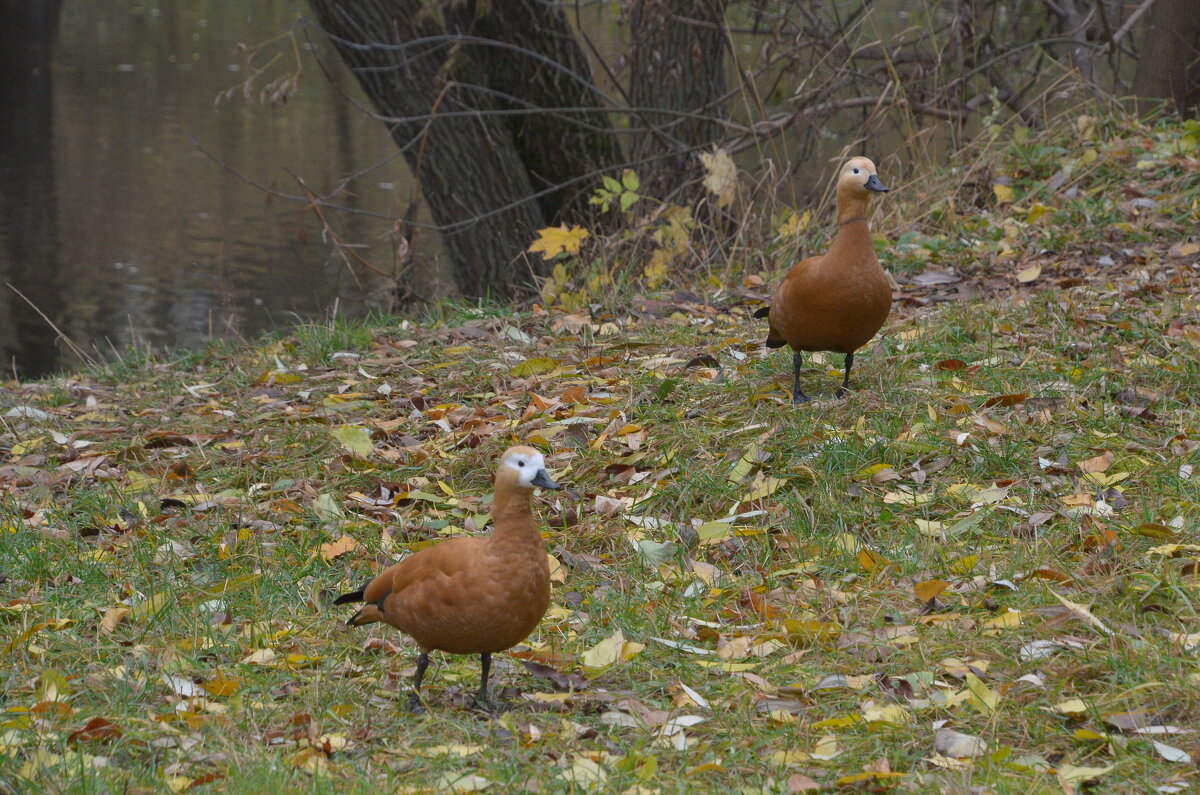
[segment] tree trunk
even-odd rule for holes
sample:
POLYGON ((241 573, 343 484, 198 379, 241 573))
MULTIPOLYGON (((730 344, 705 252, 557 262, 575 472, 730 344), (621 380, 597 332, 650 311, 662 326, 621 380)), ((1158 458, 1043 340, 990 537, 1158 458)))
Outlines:
POLYGON ((629 53, 630 101, 635 108, 661 108, 675 113, 633 112, 633 123, 648 126, 652 130, 636 137, 631 158, 644 164, 637 166, 642 185, 641 192, 661 198, 669 196, 700 172, 696 150, 720 137, 722 130, 718 121, 679 114, 715 117, 724 115, 724 58, 726 39, 724 18, 727 0, 632 0, 630 14, 632 44, 629 53))
POLYGON ((470 115, 390 123, 391 134, 402 150, 436 223, 442 228, 442 237, 460 293, 474 298, 489 294, 507 300, 531 284, 533 273, 545 269, 540 258, 526 258, 524 251, 546 220, 537 202, 526 200, 534 191, 510 129, 502 118, 488 113, 496 108, 495 99, 474 87, 488 84, 478 66, 458 43, 442 41, 418 42, 423 38, 445 36, 447 25, 439 5, 421 0, 309 0, 322 25, 381 115, 393 118, 472 111, 470 115))
POLYGON ((461 33, 505 43, 510 48, 483 44, 463 47, 487 78, 488 87, 506 96, 494 98, 499 107, 521 111, 542 108, 570 108, 579 110, 559 113, 547 112, 511 115, 504 117, 535 191, 541 192, 559 185, 565 186, 539 197, 538 202, 548 221, 582 220, 593 180, 585 176, 619 161, 620 150, 595 85, 592 69, 574 34, 560 5, 542 0, 507 0, 490 3, 472 1, 446 9, 461 33))
MULTIPOLYGON (((1133 92, 1138 98, 1169 99, 1182 114, 1200 106, 1200 9, 1196 0, 1157 0, 1147 13, 1133 85, 1133 92)), ((1139 106, 1144 112, 1159 103, 1139 102, 1139 106)))

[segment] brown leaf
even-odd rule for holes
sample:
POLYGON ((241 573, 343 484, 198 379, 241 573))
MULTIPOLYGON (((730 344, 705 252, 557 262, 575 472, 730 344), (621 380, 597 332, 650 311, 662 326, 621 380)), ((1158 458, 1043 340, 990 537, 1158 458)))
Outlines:
POLYGON ((959 359, 946 359, 936 363, 935 369, 949 371, 957 371, 967 369, 967 364, 963 361, 959 359))
POLYGON ((345 534, 335 541, 322 544, 320 548, 320 555, 323 561, 330 561, 355 549, 359 546, 358 541, 348 534, 345 534))
POLYGON ((534 661, 522 660, 522 665, 532 674, 536 677, 548 680, 556 690, 562 692, 586 690, 589 684, 589 680, 581 674, 573 673, 564 673, 550 666, 534 661))
POLYGON ((1173 540, 1177 537, 1175 531, 1165 525, 1147 522, 1138 525, 1131 529, 1131 533, 1158 540, 1173 540))
POLYGON ((1123 731, 1134 731, 1149 726, 1154 725, 1156 721, 1152 718, 1147 710, 1131 710, 1131 711, 1103 714, 1102 718, 1104 722, 1123 731))
POLYGON ((982 408, 989 408, 995 406, 1007 407, 1020 404, 1026 401, 1028 397, 1028 393, 1022 392, 1020 393, 1006 394, 994 396, 983 403, 982 408))
POLYGON ((1114 458, 1113 453, 1106 451, 1105 452, 1093 458, 1081 462, 1077 465, 1083 473, 1103 473, 1109 468, 1114 458))
POLYGON ((113 723, 102 717, 97 717, 92 719, 82 728, 72 733, 68 738, 68 743, 99 741, 104 741, 121 737, 123 732, 113 723))
POLYGON ((811 778, 805 775, 797 773, 788 778, 786 783, 788 792, 793 793, 817 790, 821 789, 821 785, 811 778))

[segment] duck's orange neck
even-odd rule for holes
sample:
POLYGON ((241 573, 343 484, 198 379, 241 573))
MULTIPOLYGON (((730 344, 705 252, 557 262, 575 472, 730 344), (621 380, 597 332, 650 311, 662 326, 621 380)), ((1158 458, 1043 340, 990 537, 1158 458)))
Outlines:
POLYGON ((494 494, 492 510, 493 522, 501 517, 523 517, 532 515, 530 494, 526 491, 513 488, 502 488, 498 486, 494 494))
POLYGON ((533 516, 531 502, 531 494, 528 490, 513 488, 504 488, 497 484, 492 507, 493 539, 500 542, 527 542, 535 540, 540 545, 542 536, 537 531, 533 516))
POLYGON ((859 220, 865 221, 868 203, 867 199, 839 190, 837 198, 837 221, 840 227, 847 225, 851 222, 859 220))
POLYGON ((857 261, 864 255, 873 254, 873 245, 867 220, 867 199, 839 191, 837 209, 838 226, 836 235, 830 249, 830 254, 838 259, 847 258, 851 261, 857 261))

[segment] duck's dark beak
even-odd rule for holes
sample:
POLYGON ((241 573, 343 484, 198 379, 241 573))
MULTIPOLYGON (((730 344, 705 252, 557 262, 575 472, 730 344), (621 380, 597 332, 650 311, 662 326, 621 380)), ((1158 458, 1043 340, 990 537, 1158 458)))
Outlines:
POLYGON ((873 192, 888 192, 890 189, 882 184, 876 174, 871 174, 866 181, 864 185, 865 188, 873 192))
POLYGON ((551 478, 545 469, 540 469, 530 483, 533 485, 541 488, 554 490, 562 487, 551 478))

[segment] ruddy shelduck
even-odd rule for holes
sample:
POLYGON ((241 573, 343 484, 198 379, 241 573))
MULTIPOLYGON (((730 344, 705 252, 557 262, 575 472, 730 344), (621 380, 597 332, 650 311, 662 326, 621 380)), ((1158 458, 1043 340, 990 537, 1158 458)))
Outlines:
POLYGON ((420 649, 409 708, 415 712, 423 711, 420 690, 431 651, 481 655, 482 676, 476 702, 489 709, 488 689, 491 655, 509 649, 524 640, 536 627, 547 610, 550 596, 550 576, 547 553, 532 512, 531 497, 535 488, 556 489, 560 487, 547 472, 542 454, 528 446, 513 446, 501 456, 496 475, 491 517, 495 529, 489 537, 453 537, 409 556, 384 570, 362 589, 340 596, 334 603, 366 602, 346 623, 355 627, 382 621, 414 637, 420 649))
POLYGON ((788 345, 793 349, 794 384, 792 402, 796 404, 809 401, 799 385, 803 351, 831 351, 845 354, 845 375, 836 395, 840 397, 847 391, 855 351, 873 337, 887 319, 891 304, 891 285, 875 253, 866 213, 871 194, 890 190, 879 180, 874 163, 864 156, 849 159, 839 172, 837 183, 837 234, 826 254, 805 259, 793 265, 776 290, 771 305, 755 312, 755 317, 767 317, 769 324, 766 346, 772 348, 788 345))

